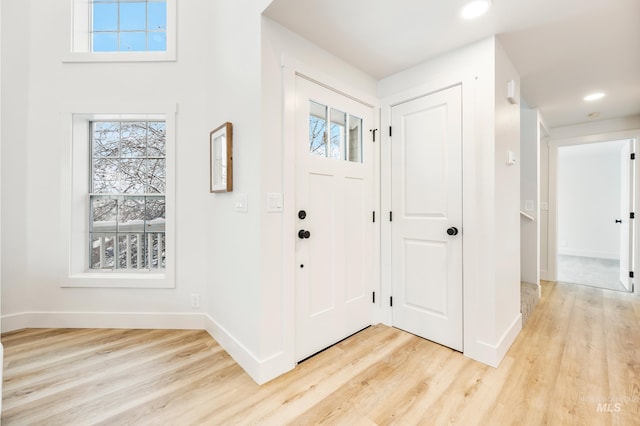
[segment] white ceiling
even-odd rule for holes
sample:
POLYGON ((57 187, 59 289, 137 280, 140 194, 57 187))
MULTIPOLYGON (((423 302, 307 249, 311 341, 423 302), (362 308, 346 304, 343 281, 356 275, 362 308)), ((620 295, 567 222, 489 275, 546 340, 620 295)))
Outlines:
POLYGON ((463 21, 458 13, 467 0, 275 0, 264 12, 267 16, 369 74, 380 79, 416 65, 442 53, 497 34, 522 78, 521 84, 522 96, 530 106, 539 108, 550 128, 590 121, 588 113, 599 112, 597 120, 640 114, 640 0, 495 0, 488 14, 474 21, 463 21), (602 100, 587 105, 581 98, 594 91, 604 91, 608 95, 602 100))
POLYGON ((588 143, 576 145, 563 146, 559 146, 558 157, 562 159, 590 157, 603 158, 609 156, 615 156, 620 158, 622 147, 631 142, 628 140, 620 140, 615 141, 592 143, 588 143))

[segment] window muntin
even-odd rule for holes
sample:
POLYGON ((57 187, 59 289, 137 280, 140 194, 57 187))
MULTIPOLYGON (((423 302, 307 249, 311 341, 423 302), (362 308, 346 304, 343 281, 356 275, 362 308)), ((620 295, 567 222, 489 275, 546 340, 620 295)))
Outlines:
POLYGON ((362 163, 362 119, 346 112, 310 100, 309 125, 309 155, 358 163, 362 163))
POLYGON ((90 35, 92 52, 120 52, 125 51, 134 52, 155 51, 162 52, 167 50, 167 0, 92 0, 90 10, 91 14, 90 35))
POLYGON ((166 267, 165 238, 166 141, 166 123, 162 121, 92 121, 90 125, 91 143, 90 199, 89 220, 89 269, 103 269, 162 269, 166 267))

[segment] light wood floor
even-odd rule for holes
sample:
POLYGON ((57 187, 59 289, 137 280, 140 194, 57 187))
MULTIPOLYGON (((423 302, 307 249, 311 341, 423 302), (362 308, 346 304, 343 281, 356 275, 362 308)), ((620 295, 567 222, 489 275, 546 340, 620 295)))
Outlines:
POLYGON ((204 331, 52 329, 33 329, 5 334, 2 338, 5 349, 5 367, 3 424, 83 425, 162 424, 358 424, 563 425, 640 425, 640 298, 617 292, 577 286, 544 283, 542 299, 498 370, 485 366, 448 349, 393 328, 375 325, 299 365, 295 370, 259 388, 204 331))

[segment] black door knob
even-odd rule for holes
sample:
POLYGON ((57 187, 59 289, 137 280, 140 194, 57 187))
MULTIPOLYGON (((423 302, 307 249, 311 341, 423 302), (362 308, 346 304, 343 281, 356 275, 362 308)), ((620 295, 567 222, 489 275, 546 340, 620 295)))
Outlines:
POLYGON ((447 233, 449 236, 453 236, 457 235, 459 231, 458 230, 456 227, 451 227, 447 229, 447 233))
POLYGON ((306 239, 310 238, 310 233, 309 231, 301 230, 298 233, 298 237, 301 239, 306 239))

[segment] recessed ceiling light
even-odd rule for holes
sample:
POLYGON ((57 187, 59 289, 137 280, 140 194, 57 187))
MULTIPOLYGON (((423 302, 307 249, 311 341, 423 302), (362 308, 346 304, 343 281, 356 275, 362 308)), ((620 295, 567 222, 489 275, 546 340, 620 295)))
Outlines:
POLYGON ((490 6, 491 2, 490 0, 474 0, 469 3, 463 8, 461 12, 461 16, 465 19, 474 19, 486 13, 490 6))
POLYGON ((605 96, 605 94, 601 92, 597 92, 599 93, 593 93, 588 95, 583 98, 585 102, 586 101, 593 101, 601 99, 605 96))

